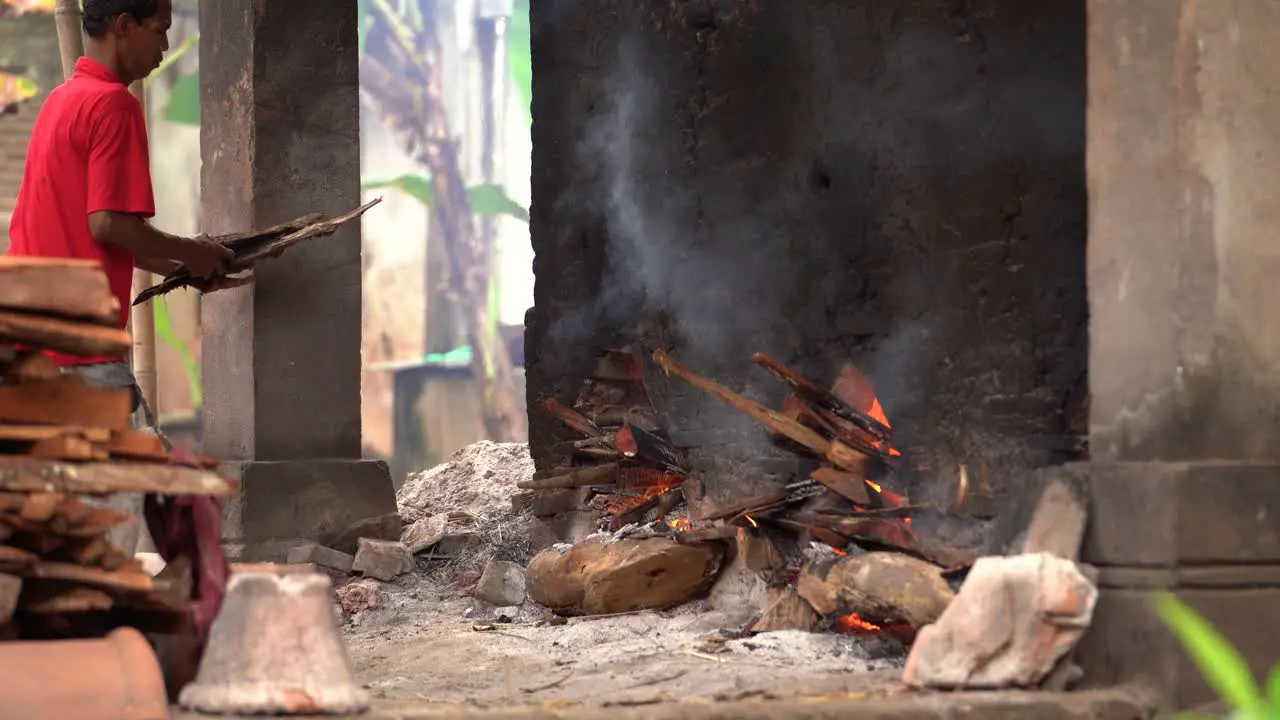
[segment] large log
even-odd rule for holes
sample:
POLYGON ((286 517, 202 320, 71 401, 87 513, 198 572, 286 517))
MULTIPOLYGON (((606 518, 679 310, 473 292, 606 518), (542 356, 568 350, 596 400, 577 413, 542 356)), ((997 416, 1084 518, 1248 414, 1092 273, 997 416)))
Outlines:
POLYGON ((627 539, 611 542, 592 538, 579 543, 566 552, 551 549, 541 552, 529 566, 526 578, 529 596, 541 604, 564 614, 601 615, 647 609, 665 609, 681 604, 708 588, 718 573, 722 557, 721 546, 712 544, 683 544, 664 538, 627 539))
POLYGON ((840 616, 856 613, 861 617, 886 623, 900 621, 917 628, 936 621, 955 596, 949 585, 941 576, 941 568, 904 554, 889 552, 869 552, 865 554, 808 564, 802 571, 796 589, 820 614, 827 617, 840 616))

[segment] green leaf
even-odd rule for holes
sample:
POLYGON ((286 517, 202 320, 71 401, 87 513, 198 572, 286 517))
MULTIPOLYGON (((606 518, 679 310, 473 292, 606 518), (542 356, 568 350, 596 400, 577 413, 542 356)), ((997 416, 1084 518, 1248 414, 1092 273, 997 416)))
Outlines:
POLYGON ((1277 665, 1270 671, 1266 686, 1266 690, 1269 701, 1269 718, 1280 718, 1280 665, 1277 665))
POLYGON ((1157 613, 1180 641, 1208 684, 1228 706, 1251 717, 1263 717, 1265 702, 1246 662, 1234 646, 1197 612, 1180 601, 1169 591, 1160 591, 1155 597, 1157 613))
MULTIPOLYGON (((490 184, 482 184, 467 189, 468 202, 474 215, 497 216, 506 215, 529 223, 528 210, 510 198, 502 186, 490 184)), ((434 206, 434 191, 429 176, 418 174, 407 174, 389 178, 366 178, 362 180, 361 187, 366 190, 392 188, 406 193, 419 200, 425 207, 430 208, 434 206)))
POLYGON ((358 57, 364 56, 368 33, 372 22, 372 17, 369 11, 369 0, 357 0, 357 20, 358 42, 358 57))
POLYGON ((529 223, 528 211, 509 197, 503 187, 493 184, 483 184, 468 188, 467 193, 469 202, 473 213, 479 215, 495 216, 506 215, 529 223))
POLYGON ((198 72, 193 72, 179 77, 172 87, 169 99, 163 110, 162 117, 165 121, 181 124, 199 126, 201 117, 199 78, 198 72))
POLYGON ((508 43, 507 52, 510 71, 519 91, 527 121, 532 122, 531 108, 532 94, 531 39, 529 5, 529 0, 515 0, 508 30, 508 43))
POLYGON ((194 408, 200 408, 203 403, 200 368, 188 346, 177 333, 174 327, 164 297, 157 297, 152 302, 155 321, 155 331, 157 339, 178 353, 187 381, 189 394, 194 408))
POLYGON ((429 208, 433 206, 434 194, 430 179, 427 175, 410 174, 389 178, 363 178, 361 185, 363 189, 372 189, 393 188, 404 192, 417 199, 425 206, 429 208))

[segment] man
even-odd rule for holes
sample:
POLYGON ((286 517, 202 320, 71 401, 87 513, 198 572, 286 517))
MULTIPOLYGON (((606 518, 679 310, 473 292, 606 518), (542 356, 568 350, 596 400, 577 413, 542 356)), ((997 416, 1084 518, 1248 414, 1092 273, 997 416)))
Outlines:
MULTIPOLYGON (((184 265, 196 277, 206 279, 200 288, 206 292, 243 284, 246 280, 226 280, 223 273, 230 251, 204 237, 186 238, 163 233, 146 222, 155 214, 145 119, 139 102, 128 92, 128 85, 149 75, 159 64, 168 45, 167 33, 172 22, 172 0, 83 0, 84 57, 79 58, 72 77, 50 93, 37 116, 29 142, 24 174, 10 223, 10 255, 89 259, 101 263, 120 306, 119 326, 124 329, 129 316, 132 272, 135 267, 165 275, 184 265)), ((94 386, 132 389, 135 413, 140 409, 152 431, 155 423, 124 357, 111 356, 85 357, 50 354, 55 363, 94 386)))

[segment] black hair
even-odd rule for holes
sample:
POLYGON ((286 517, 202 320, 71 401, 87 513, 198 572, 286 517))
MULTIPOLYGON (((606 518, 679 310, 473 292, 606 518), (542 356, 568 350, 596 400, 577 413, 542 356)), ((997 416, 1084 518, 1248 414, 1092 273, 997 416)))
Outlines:
POLYGON ((119 15, 127 14, 140 22, 157 14, 159 10, 160 0, 83 0, 83 27, 86 34, 93 38, 100 38, 105 35, 110 25, 119 15))

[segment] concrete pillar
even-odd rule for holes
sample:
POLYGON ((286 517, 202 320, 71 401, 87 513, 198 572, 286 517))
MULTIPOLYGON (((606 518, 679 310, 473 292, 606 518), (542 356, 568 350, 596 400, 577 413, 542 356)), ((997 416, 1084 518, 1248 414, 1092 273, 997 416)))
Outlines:
MULTIPOLYGON (((358 225, 353 222, 331 237, 313 240, 259 266, 255 285, 204 298, 202 332, 206 452, 242 463, 242 501, 229 518, 228 537, 250 541, 319 536, 342 529, 337 526, 396 509, 386 465, 360 461, 361 240, 358 225)), ((211 235, 264 227, 312 212, 338 214, 359 205, 359 79, 355 4, 345 0, 317 0, 300 13, 291 3, 220 0, 200 7, 202 230, 211 235)))
POLYGON ((1102 568, 1103 593, 1084 655, 1086 670, 1103 683, 1134 674, 1157 684, 1171 702, 1186 706, 1208 699, 1209 693, 1189 661, 1149 611, 1149 588, 1171 586, 1237 643, 1260 674, 1280 655, 1280 328, 1280 133, 1280 5, 1242 0, 1088 0, 1088 115, 1090 358, 1093 521, 1085 557, 1102 568))

